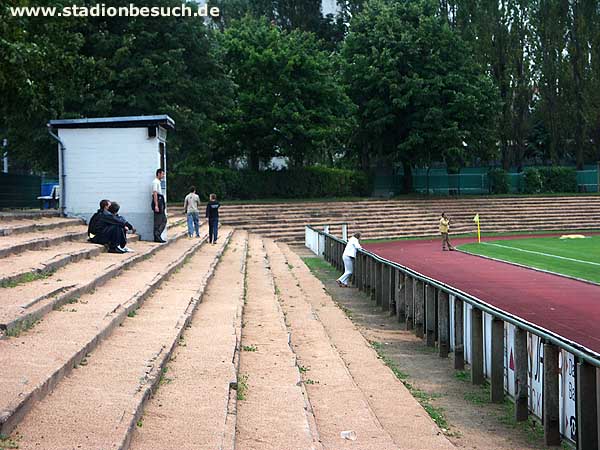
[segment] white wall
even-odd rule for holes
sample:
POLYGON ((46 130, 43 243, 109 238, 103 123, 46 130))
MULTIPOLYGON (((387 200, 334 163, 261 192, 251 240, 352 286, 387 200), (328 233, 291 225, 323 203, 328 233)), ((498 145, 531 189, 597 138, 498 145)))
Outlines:
POLYGON ((339 11, 339 7, 337 3, 337 0, 322 0, 321 7, 323 16, 329 15, 327 14, 337 15, 339 11))
POLYGON ((156 169, 160 167, 159 142, 157 138, 148 138, 147 128, 100 128, 78 129, 59 129, 59 135, 65 145, 65 201, 66 213, 70 216, 82 217, 87 220, 98 208, 99 201, 104 198, 117 201, 121 206, 120 213, 134 225, 143 240, 152 240, 153 218, 151 207, 151 183, 155 176, 156 169))

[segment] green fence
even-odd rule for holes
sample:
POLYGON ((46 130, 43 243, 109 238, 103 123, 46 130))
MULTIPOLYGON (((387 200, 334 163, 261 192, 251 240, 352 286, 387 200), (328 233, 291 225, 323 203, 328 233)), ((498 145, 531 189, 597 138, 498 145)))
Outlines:
POLYGON ((0 208, 24 208, 39 207, 39 202, 36 198, 40 195, 41 177, 32 175, 20 175, 0 173, 0 208))
POLYGON ((577 171, 577 180, 578 188, 580 192, 600 192, 598 182, 598 168, 584 168, 584 170, 577 171))
MULTIPOLYGON (((457 174, 448 174, 445 168, 437 169, 413 169, 412 181, 413 191, 417 193, 437 195, 482 195, 491 194, 491 185, 487 168, 464 168, 457 174)), ((599 192, 598 177, 598 170, 596 166, 586 166, 583 170, 577 171, 578 192, 599 192)), ((403 190, 403 173, 389 176, 376 176, 374 187, 376 191, 399 195, 403 190)), ((522 193, 524 187, 523 172, 508 172, 509 193, 522 193)))

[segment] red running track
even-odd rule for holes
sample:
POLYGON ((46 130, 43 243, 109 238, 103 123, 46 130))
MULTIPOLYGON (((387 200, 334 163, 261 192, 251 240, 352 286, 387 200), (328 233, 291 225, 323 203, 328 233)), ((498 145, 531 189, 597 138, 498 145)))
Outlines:
MULTIPOLYGON (((441 251, 441 240, 412 240, 364 245, 365 249, 471 295, 486 303, 541 327, 600 354, 600 286, 488 259, 459 252, 441 251)), ((472 238, 452 239, 454 245, 476 241, 472 238)), ((505 239, 516 239, 513 235, 505 239)))

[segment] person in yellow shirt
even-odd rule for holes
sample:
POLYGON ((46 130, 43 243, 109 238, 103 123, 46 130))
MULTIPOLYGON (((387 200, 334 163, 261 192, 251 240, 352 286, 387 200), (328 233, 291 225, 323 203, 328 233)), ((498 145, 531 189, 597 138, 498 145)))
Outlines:
POLYGON ((450 219, 446 218, 445 212, 443 212, 440 219, 439 224, 439 229, 442 239, 442 251, 453 251, 454 249, 449 240, 449 231, 450 219))

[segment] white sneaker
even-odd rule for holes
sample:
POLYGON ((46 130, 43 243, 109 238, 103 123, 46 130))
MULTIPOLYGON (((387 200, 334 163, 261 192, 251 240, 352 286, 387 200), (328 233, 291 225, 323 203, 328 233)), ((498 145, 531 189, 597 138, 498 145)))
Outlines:
POLYGON ((118 248, 124 252, 129 253, 131 253, 136 252, 134 250, 128 247, 122 247, 124 248, 119 247, 118 248))

